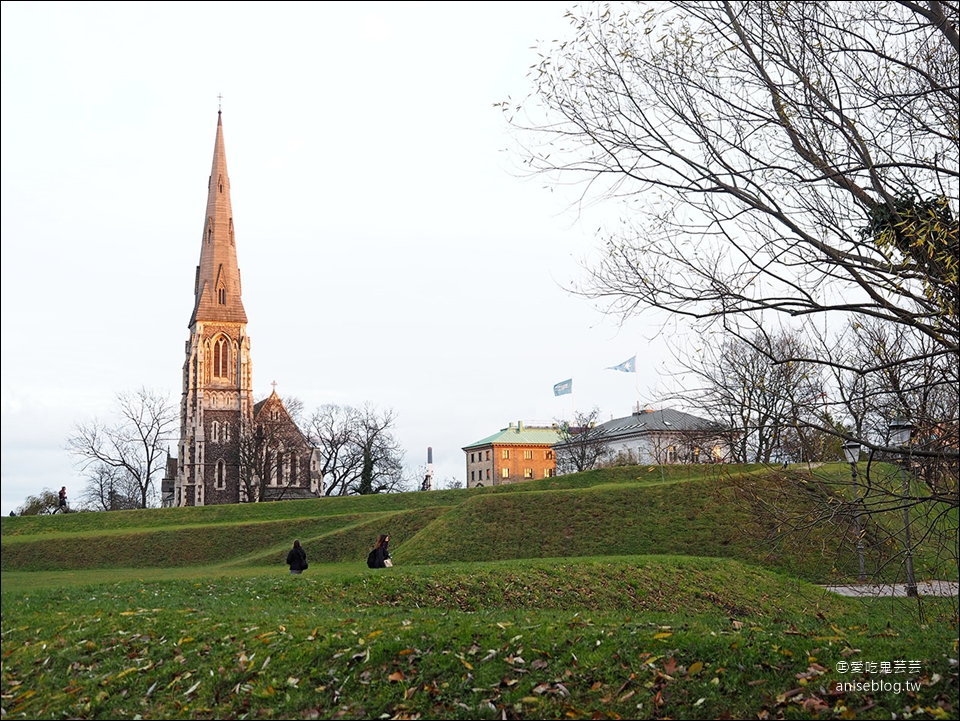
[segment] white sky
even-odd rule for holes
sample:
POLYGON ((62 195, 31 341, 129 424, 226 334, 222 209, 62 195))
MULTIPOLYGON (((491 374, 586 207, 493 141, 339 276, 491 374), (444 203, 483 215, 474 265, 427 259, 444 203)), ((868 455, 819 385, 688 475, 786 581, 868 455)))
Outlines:
POLYGON ((63 445, 74 423, 96 416, 108 419, 115 393, 143 386, 168 393, 178 403, 217 118, 217 95, 222 93, 224 132, 257 398, 272 390, 301 398, 309 411, 324 403, 392 407, 410 471, 425 467, 427 445, 434 448, 435 480, 465 479, 463 447, 516 421, 548 421, 598 406, 604 419, 628 414, 638 399, 651 405, 668 356, 653 321, 618 324, 562 288, 583 274, 578 262, 595 248, 594 234, 613 205, 579 216, 569 208, 577 192, 518 178, 516 145, 495 102, 528 94, 536 43, 571 35, 562 2, 466 3, 2 3, 2 513, 6 515, 32 493, 66 484, 75 498, 83 483, 63 445), (637 376, 605 370, 638 352, 637 376), (573 377, 574 396, 553 397, 552 384, 573 377))

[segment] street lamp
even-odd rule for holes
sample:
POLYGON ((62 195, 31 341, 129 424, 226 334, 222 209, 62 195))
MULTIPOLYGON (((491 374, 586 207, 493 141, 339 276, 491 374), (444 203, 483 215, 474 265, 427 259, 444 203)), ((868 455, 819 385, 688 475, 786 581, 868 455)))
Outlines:
POLYGON ((857 538, 857 549, 859 565, 859 580, 861 583, 866 581, 866 577, 864 561, 863 536, 861 528, 861 522, 860 518, 861 508, 858 487, 858 483, 857 464, 859 460, 861 448, 861 444, 853 441, 849 441, 842 446, 845 459, 850 465, 854 491, 856 508, 855 509, 855 522, 857 538))
MULTIPOLYGON (((918 593, 914 574, 911 543, 909 512, 909 486, 906 471, 907 458, 902 455, 901 460, 902 494, 903 496, 906 550, 905 554, 907 574, 907 597, 917 597, 918 593)), ((890 437, 893 444, 904 449, 904 453, 908 453, 911 436, 914 426, 908 421, 901 419, 895 419, 890 424, 890 437)))

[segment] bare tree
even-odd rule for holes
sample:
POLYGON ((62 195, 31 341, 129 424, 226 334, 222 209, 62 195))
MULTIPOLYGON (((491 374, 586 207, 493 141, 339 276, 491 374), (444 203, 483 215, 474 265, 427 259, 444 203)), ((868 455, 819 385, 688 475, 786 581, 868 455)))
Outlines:
POLYGON ((921 461, 916 468, 916 477, 924 483, 926 495, 916 501, 929 500, 956 504, 959 464, 944 451, 960 447, 958 415, 960 407, 960 366, 950 354, 932 352, 932 340, 912 329, 871 320, 851 324, 837 351, 844 363, 835 369, 835 383, 842 407, 852 426, 851 436, 887 438, 892 419, 908 420, 914 426, 912 454, 921 461))
POLYGON ((597 423, 600 413, 599 408, 595 407, 589 412, 574 412, 572 422, 558 420, 559 440, 554 446, 556 465, 558 475, 590 470, 604 463, 611 455, 604 432, 597 423))
POLYGON ((108 511, 134 509, 140 507, 140 497, 139 490, 133 477, 123 469, 97 462, 87 466, 86 473, 87 483, 79 496, 82 505, 86 510, 101 511, 108 511))
POLYGON ((320 452, 321 474, 324 481, 324 493, 329 496, 390 492, 404 490, 407 484, 403 468, 404 451, 392 432, 397 417, 391 409, 381 411, 368 404, 359 409, 353 407, 328 404, 317 409, 310 420, 308 435, 320 452))
MULTIPOLYGON (((523 104, 502 104, 511 122, 544 145, 524 148, 524 159, 533 170, 587 183, 582 202, 598 195, 627 202, 622 229, 608 233, 600 260, 591 266, 578 291, 625 317, 652 307, 702 322, 715 322, 744 339, 769 323, 765 316, 871 318, 914 329, 932 342, 927 353, 957 356, 960 235, 956 209, 958 193, 958 6, 954 3, 676 2, 593 7, 570 14, 574 35, 546 49, 532 73, 534 92, 523 104)), ((834 358, 818 356, 809 360, 830 366, 834 358)))
MULTIPOLYGON (((823 460, 824 448, 817 430, 826 398, 821 378, 822 370, 819 365, 808 361, 796 360, 810 355, 799 332, 783 332, 768 334, 759 330, 744 339, 726 335, 717 345, 705 338, 698 352, 683 362, 686 380, 683 401, 694 404, 725 430, 726 442, 736 463, 769 463, 773 460, 823 460)), ((837 445, 831 460, 840 451, 837 445)))
MULTIPOLYGON (((834 329, 872 319, 923 337, 922 357, 958 364, 960 239, 957 209, 960 157, 957 116, 960 6, 952 2, 750 2, 672 2, 588 7, 569 13, 573 34, 542 50, 542 61, 530 72, 535 90, 524 102, 501 104, 508 118, 529 142, 522 155, 532 171, 586 184, 580 202, 606 198, 626 204, 621 229, 608 232, 599 257, 576 290, 624 318, 653 307, 701 325, 715 324, 746 343, 777 314, 802 322, 810 341, 820 335, 809 321, 820 320, 834 329)), ((912 455, 950 466, 960 458, 949 427, 912 455)), ((844 360, 827 351, 793 359, 834 369, 844 360)), ((822 433, 835 432, 843 420, 823 411, 809 422, 822 433)), ((896 451, 883 435, 862 434, 855 439, 875 451, 896 451)), ((908 354, 887 363, 912 365, 920 359, 908 354)), ((831 341, 806 344, 806 349, 827 349, 831 341)), ((881 364, 862 368, 863 374, 881 373, 881 364)))
POLYGON ((102 465, 114 468, 124 476, 123 483, 129 483, 135 488, 137 507, 146 508, 153 505, 155 493, 155 475, 164 471, 168 443, 173 439, 179 420, 178 413, 167 397, 145 388, 132 392, 118 393, 116 397, 116 413, 118 420, 111 425, 97 419, 75 425, 74 433, 67 439, 66 449, 78 459, 78 465, 83 471, 94 470, 93 483, 97 483, 96 467, 102 465))
POLYGON ((944 349, 957 353, 958 158, 957 7, 956 3, 793 2, 653 2, 622 7, 594 6, 570 14, 574 37, 556 41, 532 72, 534 95, 523 105, 502 104, 517 128, 533 129, 546 146, 525 149, 525 160, 535 170, 586 180, 589 190, 629 202, 625 231, 612 234, 583 291, 624 316, 651 306, 693 318, 757 324, 763 311, 798 316, 834 312, 863 314, 919 329, 944 349), (544 112, 540 122, 525 123, 519 111, 544 112))

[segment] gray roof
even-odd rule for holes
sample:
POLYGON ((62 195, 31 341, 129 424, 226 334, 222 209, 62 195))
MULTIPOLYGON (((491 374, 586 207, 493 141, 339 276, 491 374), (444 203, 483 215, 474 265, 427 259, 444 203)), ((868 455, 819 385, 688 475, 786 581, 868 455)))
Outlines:
POLYGON ((653 433, 704 431, 711 431, 718 432, 722 429, 720 425, 708 420, 677 410, 665 408, 658 410, 647 410, 636 412, 627 417, 610 420, 598 426, 607 438, 611 440, 624 436, 632 436, 653 433))

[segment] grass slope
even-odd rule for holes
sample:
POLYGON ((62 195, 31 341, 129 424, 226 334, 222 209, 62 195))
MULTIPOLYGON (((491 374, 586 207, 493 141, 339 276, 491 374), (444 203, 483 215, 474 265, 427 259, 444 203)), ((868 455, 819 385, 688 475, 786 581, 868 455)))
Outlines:
MULTIPOLYGON (((851 517, 840 514, 829 523, 811 524, 788 533, 758 505, 744 499, 744 489, 761 498, 778 494, 787 511, 802 518, 807 493, 760 466, 621 467, 494 488, 321 499, 272 503, 1 519, 2 571, 46 571, 72 569, 282 564, 292 538, 301 538, 313 563, 362 563, 375 536, 390 532, 394 554, 400 563, 445 563, 514 558, 581 557, 617 554, 670 554, 738 558, 822 584, 851 580, 856 574, 855 532, 851 517)), ((868 524, 867 570, 888 581, 902 577, 895 532, 868 524)), ((913 549, 918 576, 956 579, 956 553, 946 555, 953 562, 944 564, 942 549, 932 542, 913 549)))
MULTIPOLYGON (((2 519, 2 714, 4 718, 610 718, 957 718, 958 599, 846 599, 827 593, 807 581, 835 580, 852 571, 853 539, 845 519, 785 533, 748 494, 805 509, 806 488, 760 467, 619 468, 496 488, 281 503, 2 519), (397 567, 374 572, 361 564, 372 541, 382 531, 391 533, 397 567), (306 545, 312 565, 305 576, 287 576, 283 559, 294 535, 306 545)), ((892 567, 896 546, 882 542, 870 550, 871 565, 892 567)), ((817 493, 840 493, 829 486, 849 468, 825 469, 817 493)), ((949 556, 918 547, 917 565, 949 556)), ((895 539, 896 518, 875 537, 895 539)))
POLYGON ((870 606, 824 593, 819 588, 730 560, 649 557, 620 559, 514 561, 327 573, 298 577, 271 575, 109 583, 3 594, 3 713, 9 718, 601 718, 889 718, 892 709, 919 718, 956 717, 956 638, 931 625, 937 605, 928 605, 928 624, 919 623, 905 598, 870 606), (890 676, 837 670, 854 661, 902 661, 910 671, 890 676), (843 682, 867 684, 867 691, 843 691, 843 682), (869 682, 883 680, 891 685, 871 692, 869 682))

